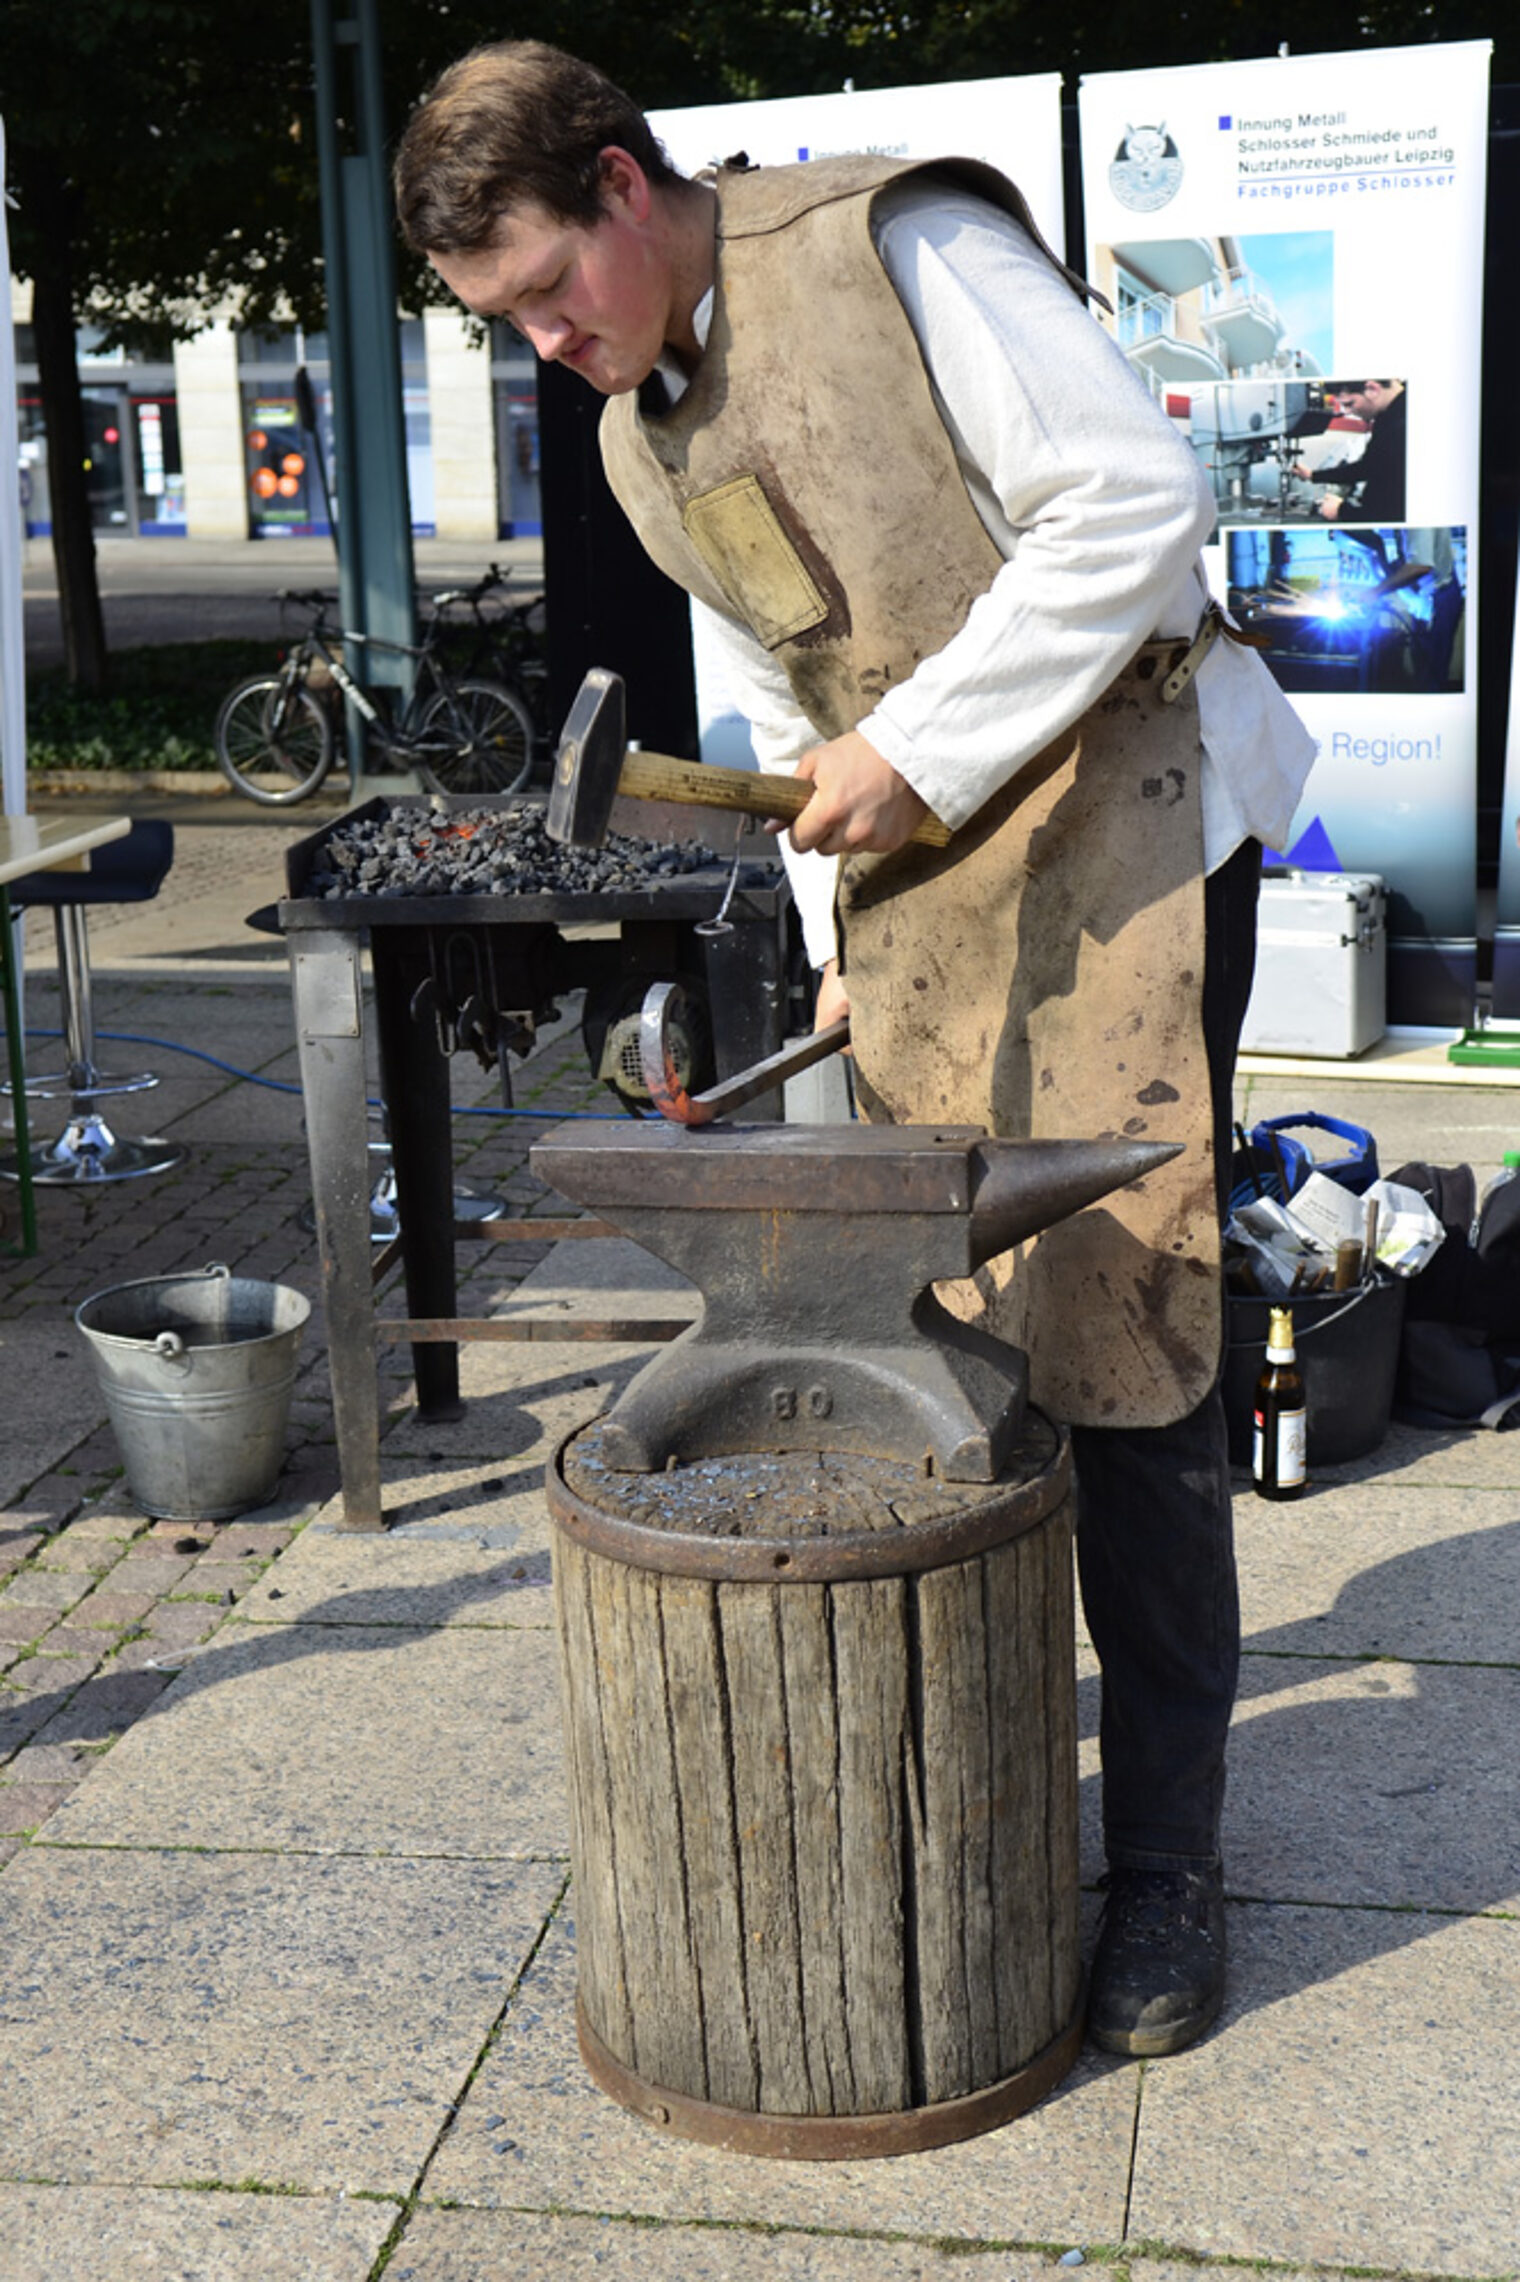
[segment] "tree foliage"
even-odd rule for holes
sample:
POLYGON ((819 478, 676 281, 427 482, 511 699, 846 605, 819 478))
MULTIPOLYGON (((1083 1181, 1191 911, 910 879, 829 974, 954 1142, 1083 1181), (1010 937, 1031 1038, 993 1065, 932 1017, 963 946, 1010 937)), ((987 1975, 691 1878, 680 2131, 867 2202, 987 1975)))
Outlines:
MULTIPOLYGON (((252 9, 216 0, 6 0, 0 11, 0 99, 9 137, 13 262, 30 277, 68 245, 76 306, 129 342, 195 330, 210 306, 232 298, 249 322, 322 321, 322 275, 309 0, 262 0, 252 9)), ((1285 41, 1298 53, 1493 35, 1496 78, 1520 78, 1520 19, 1500 23, 1476 0, 1368 0, 1356 18, 1329 26, 1316 0, 1213 0, 1166 11, 1131 0, 776 0, 695 0, 679 12, 656 0, 532 0, 509 15, 488 0, 379 0, 389 116, 393 131, 439 68, 477 42, 510 35, 546 38, 592 58, 649 107, 866 86, 1060 69, 1073 87, 1082 72, 1193 63, 1272 53, 1285 41)))
POLYGON ((206 302, 234 281, 257 298, 311 261, 310 35, 299 0, 268 10, 229 9, 218 0, 91 0, 87 8, 60 7, 55 0, 8 0, 0 15, 0 102, 7 119, 13 262, 21 275, 39 279, 66 243, 77 308, 116 322, 124 336, 183 333, 206 323, 206 302), (267 37, 269 15, 287 20, 267 37))
MULTIPOLYGON (((247 324, 325 322, 310 0, 87 0, 5 0, 0 9, 0 104, 7 126, 13 264, 33 282, 67 653, 75 678, 97 683, 105 669, 87 504, 73 324, 88 320, 128 347, 160 347, 229 307, 247 324)), ((676 11, 664 0, 530 0, 509 15, 486 0, 378 0, 391 130, 437 71, 472 45, 506 35, 542 37, 590 57, 649 107, 874 86, 1059 69, 1073 86, 1083 72, 1195 63, 1276 52, 1282 42, 1303 53, 1493 35, 1497 79, 1520 79, 1520 17, 1493 24, 1477 0, 1365 0, 1356 18, 1329 26, 1313 0, 1188 0, 1170 12, 1131 0, 746 0, 696 0, 676 11)), ((402 258, 402 294, 413 303, 438 291, 428 272, 402 258)))

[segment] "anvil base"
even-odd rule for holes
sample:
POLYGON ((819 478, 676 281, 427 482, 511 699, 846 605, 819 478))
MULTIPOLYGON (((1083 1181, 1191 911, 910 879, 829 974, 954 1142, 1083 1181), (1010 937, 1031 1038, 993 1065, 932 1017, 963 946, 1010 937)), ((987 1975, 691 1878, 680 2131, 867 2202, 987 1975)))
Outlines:
POLYGON ((854 1452, 910 1464, 925 1462, 950 1481, 995 1482, 1021 1430, 1027 1399, 1028 1370, 1025 1355, 961 1324, 930 1300, 935 1320, 911 1345, 838 1347, 727 1340, 700 1323, 655 1357, 631 1383, 603 1424, 602 1454, 617 1471, 656 1472, 671 1462, 749 1451, 798 1449, 854 1452))

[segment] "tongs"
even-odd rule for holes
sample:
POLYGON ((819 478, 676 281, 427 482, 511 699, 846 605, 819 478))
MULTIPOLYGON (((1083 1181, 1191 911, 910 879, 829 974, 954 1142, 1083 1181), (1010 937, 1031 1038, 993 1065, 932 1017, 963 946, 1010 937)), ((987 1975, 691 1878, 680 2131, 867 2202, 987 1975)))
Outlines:
POLYGON ((665 1119, 690 1127, 702 1127, 740 1108, 846 1046, 851 1032, 847 1016, 698 1094, 689 1094, 679 1076, 669 1034, 683 995, 678 984, 666 982, 653 985, 643 1000, 640 1021, 640 1051, 642 1075, 654 1106, 665 1119))

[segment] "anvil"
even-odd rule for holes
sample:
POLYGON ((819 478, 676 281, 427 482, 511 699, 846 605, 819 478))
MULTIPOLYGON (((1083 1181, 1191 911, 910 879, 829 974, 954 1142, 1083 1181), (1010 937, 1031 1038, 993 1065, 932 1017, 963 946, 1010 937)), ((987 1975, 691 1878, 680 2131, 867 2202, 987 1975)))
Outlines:
POLYGON ((951 1315, 932 1294, 933 1283, 966 1277, 986 1261, 1177 1156, 1177 1145, 1113 1140, 1016 1141, 988 1138, 978 1129, 876 1125, 687 1127, 643 1122, 590 1135, 579 1125, 555 1127, 530 1150, 532 1169, 554 1189, 590 1209, 693 1281, 703 1298, 702 1316, 635 1377, 603 1422, 602 1457, 616 1470, 655 1472, 672 1462, 766 1450, 833 1449, 929 1464, 951 1481, 995 1481, 1020 1431, 1027 1398, 1027 1360, 1020 1351, 951 1315))

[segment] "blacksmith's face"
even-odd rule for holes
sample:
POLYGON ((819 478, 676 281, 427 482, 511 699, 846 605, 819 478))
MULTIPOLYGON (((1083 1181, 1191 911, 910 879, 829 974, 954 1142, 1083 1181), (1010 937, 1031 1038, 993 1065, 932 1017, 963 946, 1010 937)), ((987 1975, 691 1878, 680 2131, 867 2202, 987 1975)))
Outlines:
POLYGON ((674 320, 671 266, 664 234, 655 226, 651 188, 641 169, 625 152, 604 152, 603 215, 593 226, 562 222, 537 205, 522 206, 504 217, 493 245, 479 253, 429 256, 443 282, 475 315, 509 321, 544 361, 564 364, 606 395, 637 388, 657 363, 674 320))

